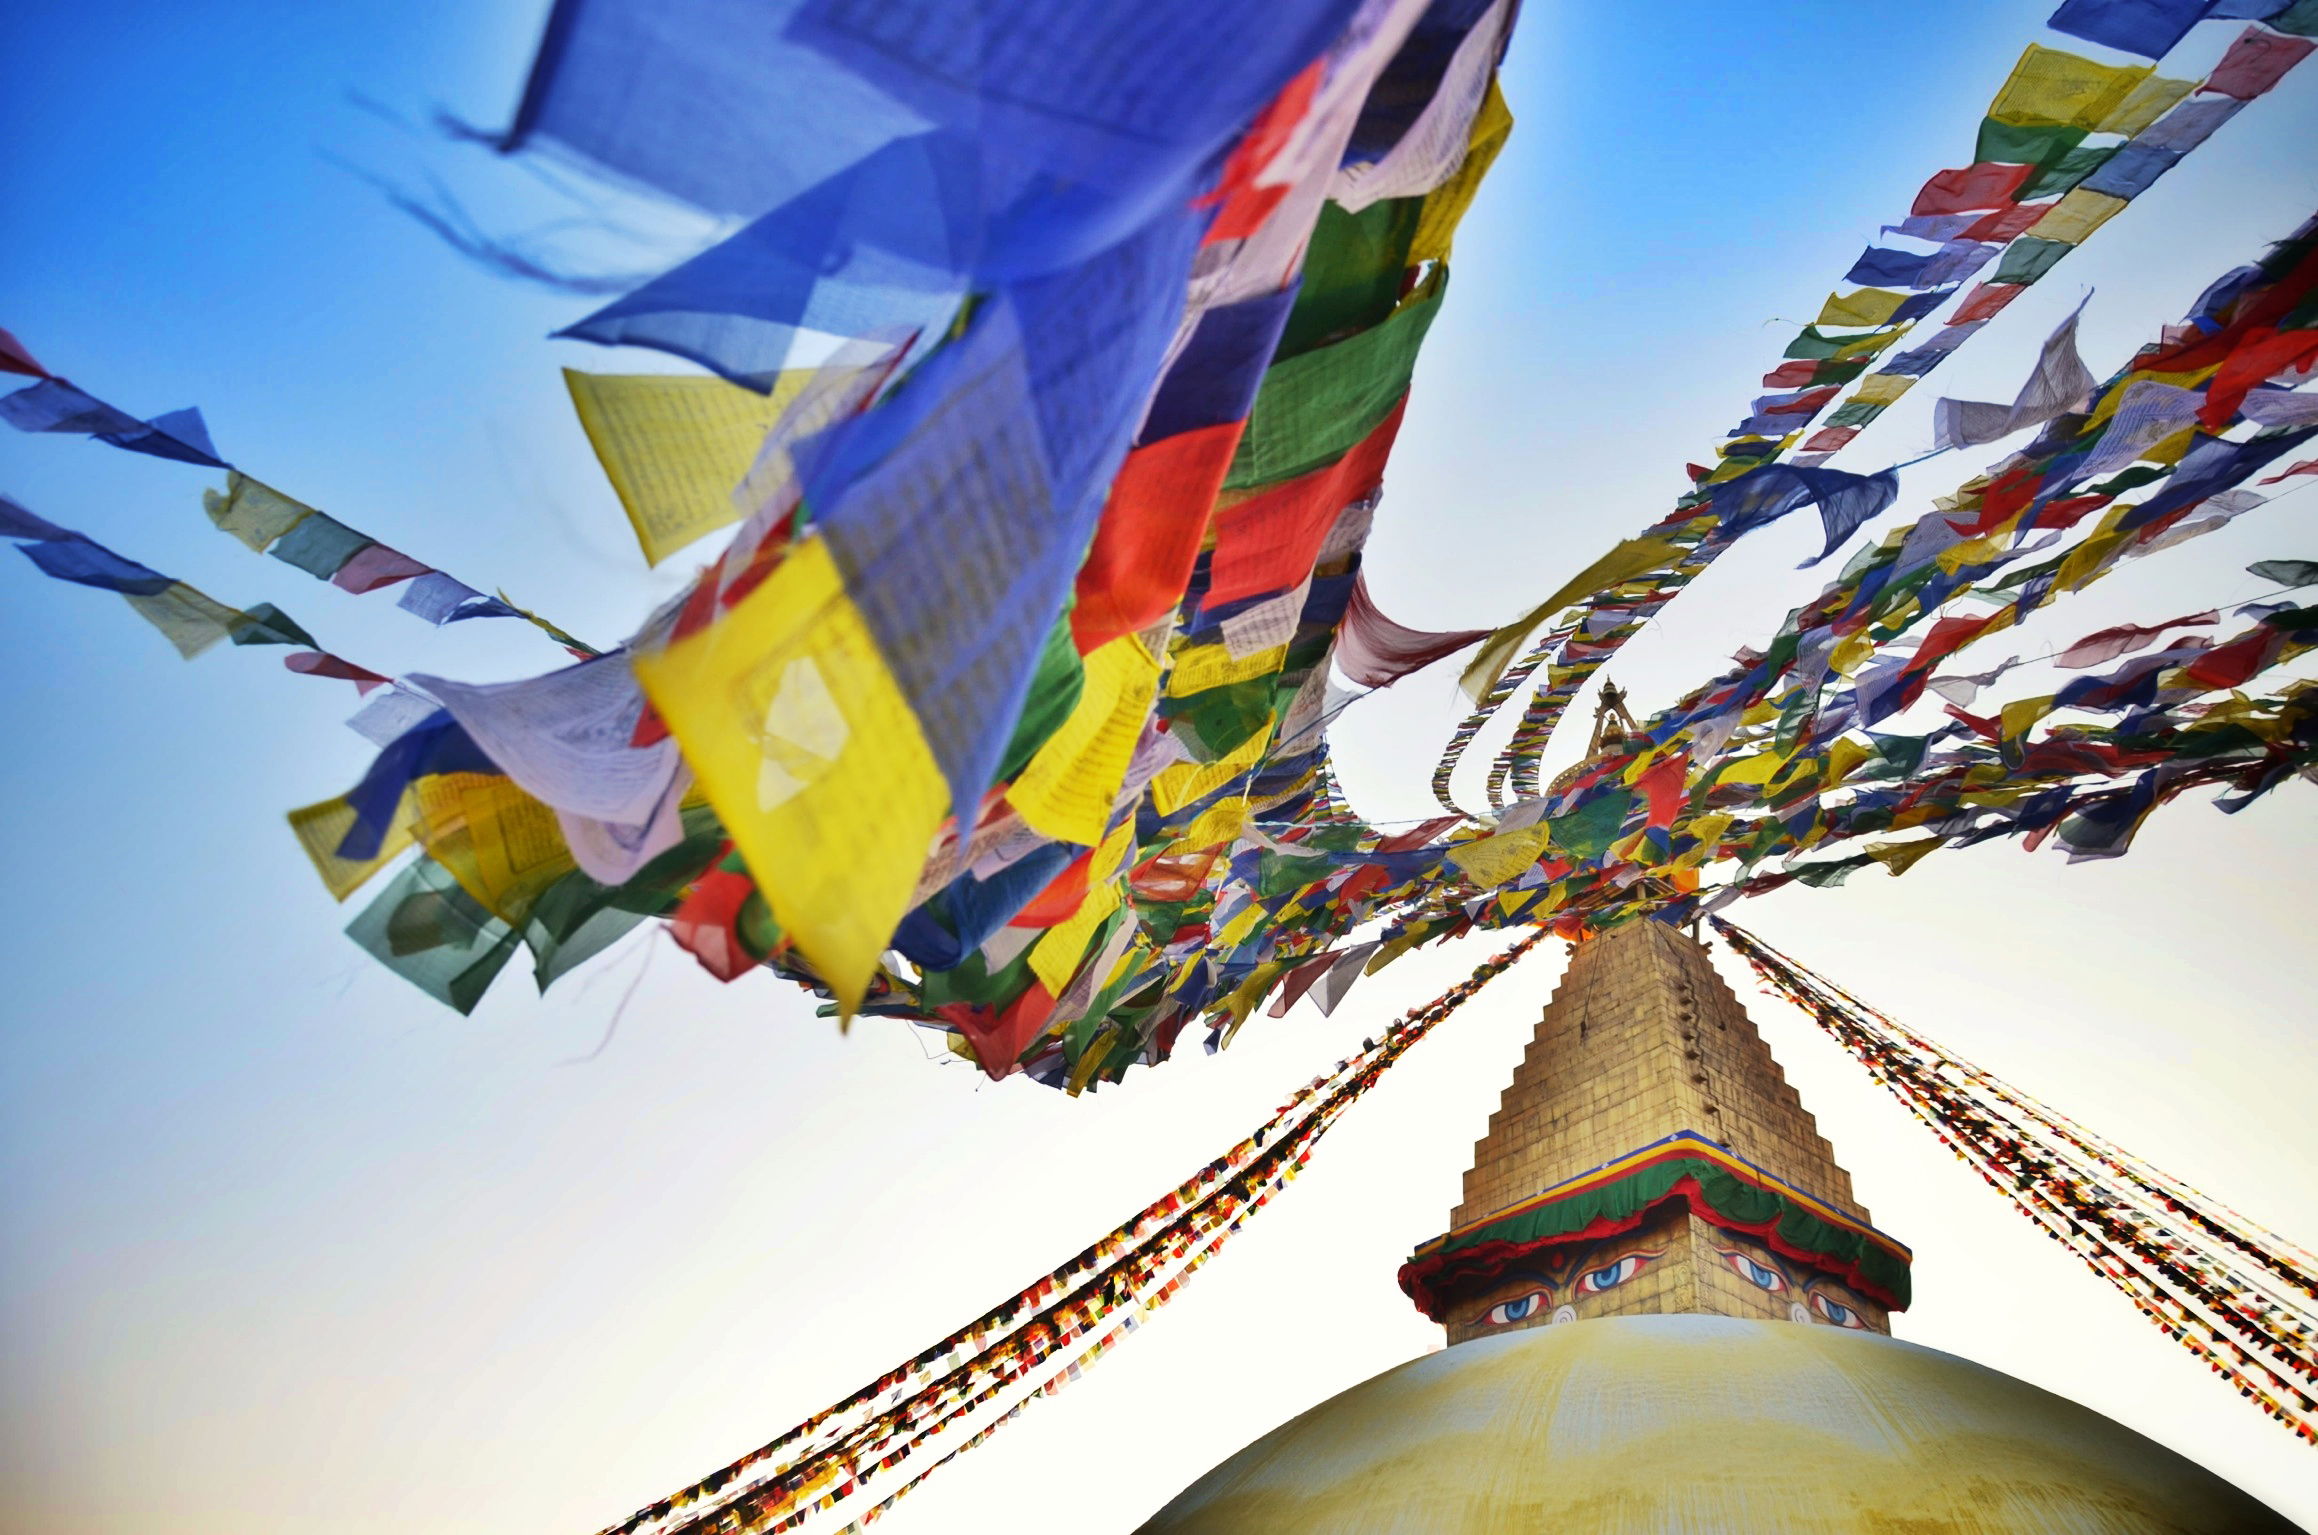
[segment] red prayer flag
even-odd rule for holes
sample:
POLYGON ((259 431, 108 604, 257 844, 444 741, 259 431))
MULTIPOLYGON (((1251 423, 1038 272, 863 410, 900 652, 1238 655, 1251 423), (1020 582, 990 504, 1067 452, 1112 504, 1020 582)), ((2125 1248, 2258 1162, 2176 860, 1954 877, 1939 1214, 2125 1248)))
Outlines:
POLYGON ((1955 213, 1997 208, 2010 204, 2036 168, 2032 166, 1979 163, 1965 168, 1939 171, 1926 182, 1911 206, 1911 213, 1919 216, 1955 213))
POLYGON ((1275 999, 1267 1011, 1267 1016, 1275 1018, 1283 1017, 1342 955, 1332 951, 1314 957, 1292 968, 1283 979, 1275 999))
POLYGON ((1208 608, 1294 587, 1310 574, 1328 530, 1345 507, 1377 487, 1408 402, 1405 394, 1385 419, 1364 439, 1335 463, 1258 492, 1215 513, 1216 542, 1204 606, 1208 608))
POLYGON ((2054 657, 2053 664, 2061 668, 2082 669, 2102 664, 2119 656, 2145 648, 2156 637, 2173 628, 2211 624, 2218 620, 2218 611, 2209 610, 2150 625, 2127 624, 2109 627, 2083 637, 2054 657))
POLYGON ((716 979, 729 983, 754 968, 759 962, 737 935, 737 922, 742 906, 755 889, 753 881, 744 873, 713 867, 699 877, 669 920, 670 935, 716 979))
POLYGON ((2310 38, 2281 35, 2250 25, 2233 43, 2209 76, 2204 89, 2241 100, 2250 100, 2269 91, 2292 68, 2318 46, 2310 38))
POLYGON ((1016 1069, 1019 1056, 1042 1031, 1057 1001, 1037 980, 1028 989, 1002 1010, 965 1003, 945 1004, 935 1010, 938 1016, 959 1029, 973 1046, 977 1059, 991 1079, 1001 1079, 1016 1069))
POLYGON ((1657 829, 1670 826, 1679 810, 1684 796, 1690 763, 1687 751, 1666 758, 1654 764, 1636 779, 1635 788, 1647 803, 1647 827, 1657 829))
POLYGON ((1950 324, 1958 325, 1987 320, 1999 312, 2024 290, 2024 285, 1983 282, 1974 288, 1950 319, 1950 324))
POLYGON ((2275 656, 2275 650, 2284 639, 2278 631, 2265 629, 2209 651, 2183 669, 2184 677, 2208 690, 2235 689, 2265 668, 2275 656))
POLYGON ((383 544, 372 543, 359 550, 330 577, 331 583, 350 593, 359 595, 421 576, 435 573, 433 569, 383 544))
POLYGON ((7 330, 0 328, 0 372, 16 373, 39 378, 48 378, 53 376, 31 356, 28 350, 7 330))
POLYGON ((2318 356, 2318 330, 2293 330, 2280 332, 2264 325, 2247 331, 2209 383, 2199 419, 2209 430, 2222 431, 2238 410, 2247 394, 2269 377, 2281 372, 2301 369, 2318 356))
POLYGON ((2027 232, 2054 206, 2052 200, 2004 206, 1987 215, 1969 228, 1957 238, 1981 242, 2006 243, 2027 232))
POLYGON ((1289 184, 1259 185, 1254 180, 1288 142, 1311 108, 1323 76, 1326 59, 1316 59, 1283 88, 1254 120, 1225 163, 1216 189, 1203 201, 1221 205, 1205 237, 1205 243, 1244 238, 1257 232, 1289 190, 1289 184))
POLYGON ((284 657, 284 664, 288 669, 301 674, 354 682, 362 695, 389 682, 390 678, 323 652, 313 651, 299 651, 284 657))
POLYGON ((1246 423, 1230 422, 1185 432, 1136 448, 1128 454, 1113 485, 1091 547, 1078 576, 1072 622, 1074 642, 1083 655, 1111 639, 1147 628, 1174 611, 1185 593, 1212 510, 1246 423))
POLYGON ((1093 849, 1087 849, 1067 866, 1009 922, 1009 926, 1029 928, 1051 928, 1076 915, 1088 892, 1093 849))

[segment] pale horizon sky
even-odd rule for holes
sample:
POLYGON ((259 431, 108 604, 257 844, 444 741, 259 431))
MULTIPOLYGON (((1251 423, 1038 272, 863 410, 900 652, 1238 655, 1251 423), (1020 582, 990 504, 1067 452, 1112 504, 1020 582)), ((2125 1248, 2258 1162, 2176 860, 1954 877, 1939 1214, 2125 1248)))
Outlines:
MULTIPOLYGON (((719 987, 662 937, 633 939, 541 1000, 511 974, 470 1020, 442 1011, 355 950, 280 817, 353 783, 368 759, 347 685, 291 676, 263 649, 181 661, 116 600, 0 569, 15 876, 0 893, 0 1522, 62 1535, 592 1531, 794 1423, 1043 1271, 1198 1166, 1383 1021, 1462 977, 1500 938, 1411 955, 1322 1020, 1308 1006, 1081 1100, 932 1060, 907 1026, 867 1019, 843 1037, 796 991, 762 976, 719 987)), ((692 565, 646 572, 571 414, 557 370, 660 371, 656 357, 544 340, 586 302, 509 284, 452 253, 345 168, 446 177, 480 213, 535 220, 550 203, 522 170, 390 125, 352 99, 497 123, 511 108, 546 6, 91 3, 19 18, 4 124, 0 319, 53 368, 140 415, 199 402, 224 453, 292 494, 598 641, 623 635, 692 565)), ((1386 612, 1426 628, 1498 623, 1664 509, 1826 291, 1931 170, 1964 163, 1982 110, 2050 2, 1907 8, 1815 4, 1527 9, 1503 78, 1519 126, 1458 240, 1453 287, 1422 361, 1366 569, 1386 612)), ((2077 866, 2001 843, 1743 904, 1731 917, 1915 1027, 2293 1238, 2318 1242, 2308 933, 2318 905, 2318 794, 2297 781, 2235 818, 2190 797, 2154 817, 2128 859, 2077 866)), ((1413 1244, 1435 1234, 1562 961, 1548 944, 1459 1013, 1341 1122, 1304 1175, 1131 1341, 895 1509, 892 1532, 1127 1531, 1205 1468, 1297 1411, 1438 1343, 1392 1277, 1413 1244)), ((1718 955, 1880 1225, 1917 1250, 1917 1301, 1894 1331, 2085 1402, 2317 1525, 2318 1462, 1992 1195, 1837 1048, 1718 955)), ((2090 289, 2082 347, 2101 374, 2318 203, 2318 65, 2246 110, 1838 460, 1868 470, 1923 449, 1932 395, 2009 399, 2046 331, 2090 289)), ((425 629, 382 596, 349 597, 215 534, 198 510, 206 474, 77 441, 0 435, 0 492, 232 603, 271 600, 363 665, 486 679, 548 670, 561 654, 518 624, 425 629)), ((1750 539, 1631 647, 1615 676, 1657 708, 1819 588, 1815 531, 1795 524, 1750 539)), ((2257 594, 2248 561, 2312 555, 2307 493, 2060 605, 2021 647, 2257 594)), ((1429 767, 1459 714, 1447 665, 1353 708, 1335 736, 1355 806, 1380 821, 1424 814, 1429 767)), ((1900 517, 1998 454, 1908 470, 1900 517)))

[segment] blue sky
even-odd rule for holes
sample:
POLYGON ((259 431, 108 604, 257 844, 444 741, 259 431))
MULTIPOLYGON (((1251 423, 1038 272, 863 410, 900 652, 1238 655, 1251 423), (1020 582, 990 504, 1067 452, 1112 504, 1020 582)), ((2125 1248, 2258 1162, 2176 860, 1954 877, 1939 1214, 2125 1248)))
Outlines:
MULTIPOLYGON (((662 942, 631 943, 541 1001, 510 980, 468 1021, 439 1010, 359 955, 280 820, 362 771, 351 687, 288 675, 266 650, 179 660, 114 599, 36 576, 0 568, 13 877, 0 894, 0 1523, 60 1531, 566 1531, 596 1527, 845 1392, 1169 1186, 1384 1016, 1431 995, 1480 957, 1469 944, 1398 965, 1331 1022, 1306 1010, 1085 1101, 930 1063, 910 1030, 870 1021, 845 1038, 772 981, 718 987, 662 942)), ((496 123, 512 107, 544 6, 88 4, 14 17, 0 319, 55 369, 141 415, 198 401, 226 455, 294 495, 598 641, 622 635, 688 568, 646 573, 571 415, 556 368, 660 371, 658 359, 544 340, 583 304, 492 277, 392 209, 348 164, 412 183, 433 169, 498 228, 551 218, 559 204, 520 170, 392 124, 354 99, 496 123)), ((1459 240, 1453 291, 1426 353, 1369 559, 1379 603, 1429 628, 1498 622, 1664 507, 1843 269, 1930 170, 1953 164, 2044 5, 1532 7, 1504 73, 1519 127, 1459 240)), ((1909 1021, 2292 1235, 2312 1236, 2308 955, 2313 804, 2299 783, 2237 819, 2186 802, 2155 821, 2129 860, 2072 868, 1998 844, 1829 892, 1781 891, 1740 918, 1909 1021)), ((1435 1231, 1559 962, 1541 951, 1424 1047, 1338 1131, 1309 1174, 1133 1344, 897 1510, 892 1530, 1124 1529, 1255 1433, 1437 1339, 1391 1282, 1406 1248, 1435 1231)), ((2011 1370, 2177 1446, 2304 1520, 2318 1520, 2305 1450, 2250 1411, 1985 1192, 1835 1050, 1732 974, 1882 1224, 1918 1248, 1920 1300, 1900 1334, 2011 1370)), ((1925 446, 1931 394, 2009 399, 2045 331, 2091 287, 2083 347, 2104 373, 2218 275, 2318 207, 2318 78, 2305 73, 2248 111, 1997 322, 1839 462, 1872 469, 1925 446)), ((560 654, 519 624, 424 625, 250 555, 199 516, 203 473, 70 440, 0 437, 0 491, 232 603, 278 602, 338 653, 375 668, 494 679, 546 670, 560 654)), ((1816 588, 1799 525, 1743 545, 1630 650, 1619 678, 1660 704, 1816 588)), ((2248 560, 2308 555, 2305 497, 2106 583, 2024 643, 2254 595, 2248 560)), ((1381 819, 1422 813, 1431 759, 1457 717, 1448 677, 1423 675, 1349 713, 1338 738, 1355 803, 1381 819)), ((1908 472, 1906 513, 1979 466, 1952 457, 1908 472)))

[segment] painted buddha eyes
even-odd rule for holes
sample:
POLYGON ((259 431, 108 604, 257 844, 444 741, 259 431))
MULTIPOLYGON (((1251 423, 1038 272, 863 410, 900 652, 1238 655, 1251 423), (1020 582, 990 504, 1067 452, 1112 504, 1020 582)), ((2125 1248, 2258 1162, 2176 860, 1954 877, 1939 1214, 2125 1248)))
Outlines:
POLYGON ((1716 1249, 1732 1268, 1751 1283, 1771 1293, 1779 1293, 1788 1289, 1788 1282, 1783 1274, 1758 1262, 1748 1255, 1736 1250, 1716 1249))
MULTIPOLYGON (((1811 1313, 1831 1324, 1856 1330, 1867 1330, 1867 1323, 1857 1310, 1814 1289, 1808 1293, 1809 1311, 1799 1301, 1789 1309, 1796 1321, 1808 1320, 1811 1313)), ((1770 1293, 1782 1293, 1790 1290, 1790 1282, 1783 1273, 1758 1261, 1744 1252, 1731 1249, 1716 1249, 1733 1270, 1753 1284, 1770 1293)))
MULTIPOLYGON (((1581 1272, 1570 1286, 1572 1296, 1598 1294, 1625 1284, 1663 1254, 1662 1250, 1629 1252, 1609 1264, 1581 1272)), ((1538 1288, 1516 1298, 1494 1304, 1480 1319, 1482 1325, 1501 1327, 1523 1322, 1543 1315, 1553 1302, 1548 1288, 1538 1288)), ((1574 1320, 1574 1314, 1565 1306, 1555 1320, 1574 1320)))
POLYGON ((1619 1286, 1631 1279, 1660 1253, 1631 1253, 1606 1266, 1588 1271, 1579 1276, 1574 1287, 1577 1294, 1600 1293, 1619 1286))
POLYGON ((1820 1293, 1814 1292, 1809 1296, 1812 1307, 1822 1318, 1836 1325, 1857 1330, 1866 1330, 1866 1322, 1855 1310, 1820 1293))
POLYGON ((1483 1320, 1487 1325, 1502 1326, 1526 1320, 1538 1314, 1546 1308, 1550 1298, 1544 1290, 1536 1290, 1518 1298, 1493 1305, 1483 1320))

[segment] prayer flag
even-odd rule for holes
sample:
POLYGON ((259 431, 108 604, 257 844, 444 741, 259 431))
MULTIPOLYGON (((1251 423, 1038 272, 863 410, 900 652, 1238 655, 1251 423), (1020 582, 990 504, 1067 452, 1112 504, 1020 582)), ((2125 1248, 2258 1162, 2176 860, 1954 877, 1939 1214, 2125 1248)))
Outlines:
POLYGON ((648 564, 656 565, 681 548, 742 517, 732 493, 747 474, 763 440, 814 374, 811 369, 780 373, 765 394, 717 378, 682 375, 600 375, 564 369, 563 376, 584 430, 631 524, 648 564))
POLYGON ((802 541, 778 569, 714 625, 634 662, 637 677, 672 732, 784 930, 829 983, 847 1017, 857 1010, 909 901, 950 796, 923 733, 842 580, 825 538, 802 541))

